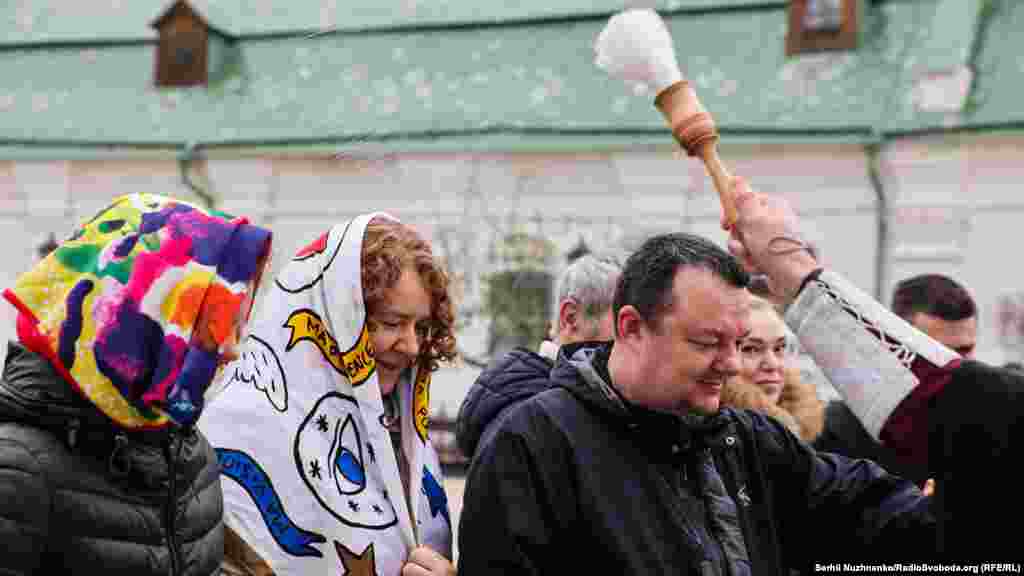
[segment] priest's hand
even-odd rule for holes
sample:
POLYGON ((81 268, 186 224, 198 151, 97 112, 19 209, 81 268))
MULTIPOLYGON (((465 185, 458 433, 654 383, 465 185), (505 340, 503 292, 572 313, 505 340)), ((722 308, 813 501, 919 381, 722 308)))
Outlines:
POLYGON ((752 273, 766 275, 770 289, 780 304, 786 304, 795 296, 806 276, 819 267, 814 249, 801 238, 798 218, 788 202, 783 198, 753 191, 741 177, 733 179, 733 190, 738 216, 736 224, 730 229, 729 250, 752 273))

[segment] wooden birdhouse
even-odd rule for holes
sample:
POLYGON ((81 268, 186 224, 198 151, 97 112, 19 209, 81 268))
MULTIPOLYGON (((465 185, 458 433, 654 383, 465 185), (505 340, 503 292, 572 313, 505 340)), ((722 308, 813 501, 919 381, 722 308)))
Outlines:
POLYGON ((786 39, 786 55, 791 56, 803 53, 846 50, 854 50, 858 46, 863 17, 861 10, 862 0, 790 0, 788 11, 788 25, 786 39))
POLYGON ((177 0, 150 25, 158 31, 158 43, 155 55, 155 85, 159 87, 173 87, 206 86, 213 80, 223 75, 227 55, 233 44, 233 37, 214 27, 184 0, 177 0))

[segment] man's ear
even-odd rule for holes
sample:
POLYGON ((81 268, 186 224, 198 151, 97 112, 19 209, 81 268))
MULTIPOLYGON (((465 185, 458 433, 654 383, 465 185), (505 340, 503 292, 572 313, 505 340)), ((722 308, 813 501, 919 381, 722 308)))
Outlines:
POLYGON ((620 309, 615 319, 616 334, 615 339, 618 340, 629 341, 641 336, 641 332, 645 327, 644 319, 640 315, 638 310, 631 305, 626 305, 620 309))
POLYGON ((572 335, 577 331, 579 324, 579 311, 577 302, 571 298, 567 298, 560 303, 559 308, 559 320, 558 333, 561 335, 572 335))

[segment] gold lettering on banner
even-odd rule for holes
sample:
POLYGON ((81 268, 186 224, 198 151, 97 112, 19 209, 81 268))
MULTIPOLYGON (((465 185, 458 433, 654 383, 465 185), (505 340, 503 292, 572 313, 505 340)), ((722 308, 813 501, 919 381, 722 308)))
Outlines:
POLYGON ((413 400, 414 420, 415 428, 422 442, 427 442, 429 418, 429 391, 431 379, 431 373, 426 367, 421 364, 417 372, 416 382, 414 383, 413 400))
POLYGON ((325 358, 337 372, 346 377, 354 387, 364 383, 374 371, 376 367, 371 339, 365 324, 353 348, 346 351, 340 351, 337 340, 331 335, 321 317, 312 310, 302 309, 292 312, 284 326, 292 330, 285 351, 289 351, 300 341, 309 341, 315 344, 325 358))

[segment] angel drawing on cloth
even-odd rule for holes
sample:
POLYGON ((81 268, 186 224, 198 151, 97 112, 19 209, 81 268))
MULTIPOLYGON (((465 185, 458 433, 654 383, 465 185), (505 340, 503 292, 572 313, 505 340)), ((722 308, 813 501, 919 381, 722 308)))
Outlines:
POLYGON ((430 375, 440 362, 454 359, 453 315, 447 276, 426 241, 411 227, 384 213, 371 213, 334 226, 287 262, 254 311, 254 321, 239 358, 222 371, 200 425, 216 450, 221 465, 226 527, 225 568, 226 573, 397 575, 411 562, 430 574, 455 574, 451 559, 451 525, 438 457, 427 437, 430 375))

